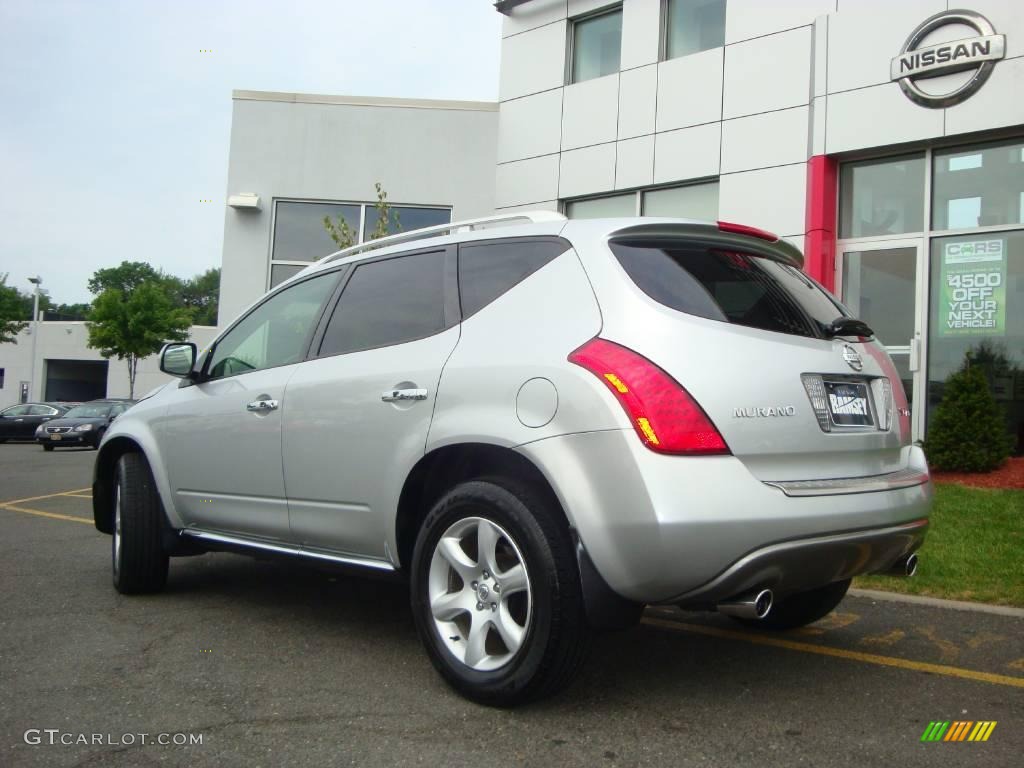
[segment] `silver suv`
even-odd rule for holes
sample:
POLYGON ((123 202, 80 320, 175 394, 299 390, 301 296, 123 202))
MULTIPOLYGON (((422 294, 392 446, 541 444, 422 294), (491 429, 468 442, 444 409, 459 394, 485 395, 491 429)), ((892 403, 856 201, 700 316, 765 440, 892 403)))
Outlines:
POLYGON ((552 693, 570 680, 583 659, 591 630, 632 626, 647 603, 718 611, 771 630, 814 622, 835 608, 857 574, 885 571, 912 574, 928 522, 931 486, 923 452, 911 443, 908 405, 898 373, 870 329, 803 273, 800 251, 768 233, 741 225, 649 218, 568 221, 556 214, 538 212, 459 223, 394 236, 328 256, 275 288, 226 329, 202 355, 190 344, 170 344, 162 351, 161 369, 180 378, 130 409, 108 429, 96 462, 93 497, 96 527, 112 536, 113 585, 123 593, 158 592, 166 583, 169 557, 214 549, 277 554, 408 577, 416 626, 433 665, 456 690, 481 703, 509 706, 552 693))

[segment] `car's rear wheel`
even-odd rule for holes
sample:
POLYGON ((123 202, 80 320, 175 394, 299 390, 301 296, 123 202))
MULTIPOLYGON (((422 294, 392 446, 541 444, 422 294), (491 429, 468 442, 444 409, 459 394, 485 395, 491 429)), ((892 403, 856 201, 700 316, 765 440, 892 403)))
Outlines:
POLYGON ((412 561, 412 606, 418 631, 431 660, 443 677, 461 694, 482 704, 509 706, 550 695, 569 683, 579 667, 589 644, 578 573, 568 528, 559 510, 539 492, 505 480, 493 478, 462 483, 441 498, 427 516, 418 535, 412 561))
POLYGON ((850 579, 836 582, 811 590, 790 595, 777 602, 765 619, 758 620, 733 617, 737 621, 749 627, 776 630, 786 630, 804 626, 822 618, 834 610, 844 598, 851 583, 850 579))
POLYGON ((112 542, 113 583, 116 589, 123 594, 136 594, 158 592, 164 588, 169 568, 169 557, 163 546, 162 535, 164 512, 150 469, 144 457, 137 453, 126 453, 118 460, 114 490, 113 507, 114 520, 112 542))

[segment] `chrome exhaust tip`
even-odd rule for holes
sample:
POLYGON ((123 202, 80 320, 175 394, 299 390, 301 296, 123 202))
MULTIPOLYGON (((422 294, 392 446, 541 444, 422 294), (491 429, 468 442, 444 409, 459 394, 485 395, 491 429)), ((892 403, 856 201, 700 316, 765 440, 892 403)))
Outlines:
POLYGON ((890 575, 909 578, 914 576, 918 570, 919 559, 916 553, 912 553, 898 560, 885 572, 890 575))
POLYGON ((746 594, 718 604, 716 609, 724 614, 741 618, 760 620, 769 615, 773 605, 773 594, 771 590, 765 589, 746 594))

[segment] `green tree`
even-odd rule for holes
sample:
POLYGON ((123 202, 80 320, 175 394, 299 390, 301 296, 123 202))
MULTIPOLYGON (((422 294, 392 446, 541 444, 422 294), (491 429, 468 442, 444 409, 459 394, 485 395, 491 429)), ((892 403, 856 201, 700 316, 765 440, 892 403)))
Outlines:
POLYGON ((88 346, 99 350, 104 358, 116 357, 127 361, 129 373, 129 396, 133 398, 139 360, 159 351, 165 342, 185 340, 193 316, 188 309, 175 305, 165 280, 157 279, 135 283, 129 292, 116 287, 107 287, 94 301, 88 324, 89 339, 88 346))
POLYGON ((194 325, 216 326, 217 322, 221 270, 218 268, 210 269, 187 280, 181 281, 180 294, 181 303, 192 312, 194 325))
POLYGON ((1004 414, 992 395, 985 374, 968 353, 964 365, 946 379, 942 400, 930 418, 924 448, 932 469, 948 471, 983 472, 991 471, 1002 465, 1010 454, 1013 439, 1007 434, 1004 414))
POLYGON ((109 289, 116 289, 127 295, 144 283, 151 282, 172 283, 178 278, 169 278, 163 272, 144 262, 130 262, 126 261, 115 267, 105 268, 97 270, 89 280, 87 286, 90 292, 97 296, 109 289))
POLYGON ((31 303, 26 314, 24 307, 23 296, 16 288, 6 285, 8 275, 5 273, 0 276, 0 343, 12 342, 17 344, 17 335, 29 324, 25 321, 31 316, 31 303))
MULTIPOLYGON (((365 240, 378 239, 393 233, 391 229, 393 216, 394 227, 395 233, 402 230, 398 212, 392 210, 390 205, 387 201, 387 193, 383 190, 381 182, 375 182, 377 200, 372 207, 376 214, 376 221, 365 240)), ((332 222, 329 216, 325 216, 323 220, 323 226, 339 249, 343 250, 357 244, 358 236, 358 231, 353 230, 342 216, 338 216, 336 222, 332 222)))

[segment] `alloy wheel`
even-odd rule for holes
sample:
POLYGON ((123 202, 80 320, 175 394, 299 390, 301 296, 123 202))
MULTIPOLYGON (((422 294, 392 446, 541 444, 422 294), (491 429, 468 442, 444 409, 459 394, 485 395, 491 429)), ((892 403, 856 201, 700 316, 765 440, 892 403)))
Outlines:
POLYGON ((499 669, 509 663, 524 644, 532 616, 532 592, 526 564, 519 548, 508 532, 492 521, 477 516, 458 520, 448 528, 436 543, 431 560, 428 581, 428 599, 436 631, 448 651, 459 661, 476 671, 487 672, 499 669))

